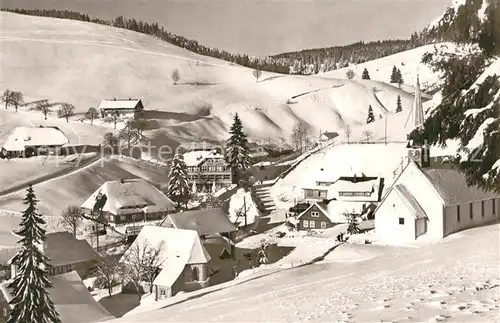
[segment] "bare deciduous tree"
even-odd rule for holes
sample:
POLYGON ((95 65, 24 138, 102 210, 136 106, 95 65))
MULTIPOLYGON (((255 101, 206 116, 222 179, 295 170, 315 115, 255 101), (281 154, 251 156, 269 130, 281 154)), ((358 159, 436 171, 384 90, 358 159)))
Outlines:
POLYGON ((97 278, 99 282, 102 287, 107 289, 110 297, 112 294, 112 288, 120 283, 122 267, 120 263, 119 264, 119 259, 106 260, 102 260, 97 266, 97 278))
POLYGON ((85 118, 91 121, 91 125, 93 125, 94 118, 95 119, 99 118, 99 114, 96 108, 92 107, 91 106, 87 112, 86 111, 85 118))
POLYGON ((61 216, 61 224, 65 229, 69 231, 76 237, 78 227, 82 222, 83 218, 82 217, 82 212, 79 206, 71 205, 69 206, 68 206, 62 211, 61 216))
POLYGON ((171 74, 171 78, 172 78, 174 86, 176 83, 177 85, 177 83, 180 79, 180 73, 178 69, 174 69, 171 74))
POLYGON ((6 103, 5 104, 5 108, 6 110, 8 109, 8 105, 11 104, 11 94, 12 92, 8 89, 6 89, 3 94, 2 97, 2 102, 6 103))
POLYGON ((125 127, 121 130, 119 134, 119 138, 124 140, 127 141, 128 147, 129 149, 131 145, 131 140, 137 137, 138 136, 138 132, 136 128, 135 127, 135 122, 133 121, 128 121, 125 127))
POLYGON ((105 124, 106 123, 112 124, 114 125, 114 129, 116 129, 116 126, 117 124, 120 120, 119 114, 115 112, 114 112, 109 116, 104 119, 105 124))
POLYGON ((305 147, 306 148, 310 141, 310 131, 309 127, 306 122, 302 121, 304 120, 299 120, 294 126, 292 130, 292 141, 295 146, 295 148, 303 152, 305 147))
POLYGON ((367 137, 366 138, 367 143, 369 143, 369 141, 373 134, 371 131, 367 130, 363 132, 363 136, 367 137))
POLYGON ((13 104, 16 112, 18 111, 18 107, 24 103, 24 98, 23 93, 16 91, 12 91, 10 97, 10 103, 13 104))
POLYGON ((162 243, 156 247, 152 247, 146 239, 141 242, 137 241, 128 249, 124 255, 123 262, 123 276, 127 282, 129 282, 133 284, 137 291, 139 299, 141 298, 141 283, 145 282, 149 284, 150 292, 152 292, 153 282, 157 275, 160 267, 163 261, 164 260, 160 257, 163 251, 164 245, 162 243))
POLYGON ((259 79, 262 73, 262 71, 258 69, 254 69, 256 70, 253 70, 253 75, 256 79, 257 84, 259 81, 259 79))
POLYGON ((119 139, 116 135, 111 132, 107 132, 109 133, 105 133, 103 137, 103 145, 111 147, 117 147, 119 144, 119 139))
POLYGON ((47 120, 47 116, 52 112, 50 108, 50 104, 48 100, 41 100, 37 102, 36 105, 35 109, 40 111, 43 113, 45 120, 47 120))
POLYGON ((355 74, 353 70, 351 69, 349 69, 346 73, 347 78, 350 80, 354 78, 355 74))
POLYGON ((74 105, 67 103, 63 103, 59 109, 58 112, 58 117, 61 118, 65 118, 68 123, 69 121, 69 117, 73 116, 74 114, 75 109, 74 105))
POLYGON ((350 139, 352 132, 352 131, 349 125, 346 125, 345 130, 344 128, 345 135, 347 138, 347 143, 350 144, 350 139))

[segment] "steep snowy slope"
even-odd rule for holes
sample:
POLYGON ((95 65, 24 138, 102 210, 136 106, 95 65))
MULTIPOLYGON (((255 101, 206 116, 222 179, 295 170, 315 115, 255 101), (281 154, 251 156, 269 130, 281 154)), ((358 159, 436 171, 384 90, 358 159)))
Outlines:
MULTIPOLYGON (((142 98, 146 109, 166 112, 158 117, 160 125, 168 129, 163 135, 186 140, 194 134, 203 138, 220 140, 227 138, 227 131, 235 112, 239 113, 251 138, 256 139, 290 140, 291 129, 298 120, 303 120, 311 126, 313 135, 318 135, 321 128, 337 131, 347 124, 352 125, 363 123, 370 104, 378 115, 396 109, 385 105, 396 102, 397 95, 403 92, 396 87, 333 78, 288 76, 264 72, 257 83, 250 69, 190 52, 149 36, 125 30, 83 22, 21 15, 3 12, 0 16, 2 28, 0 32, 1 38, 2 78, 1 91, 8 89, 23 91, 27 102, 42 99, 49 99, 53 102, 68 102, 75 105, 78 112, 83 112, 104 98, 142 98), (179 69, 181 80, 174 86, 170 76, 173 69, 179 69)), ((402 95, 403 105, 408 106, 412 100, 410 96, 402 95)))
MULTIPOLYGON (((440 243, 425 247, 404 249, 364 261, 347 263, 335 263, 335 249, 329 256, 330 262, 288 270, 250 281, 154 311, 122 317, 112 322, 317 322, 493 322, 499 319, 499 255, 499 225, 494 225, 461 232, 440 243)), ((354 244, 351 249, 357 250, 354 244)))

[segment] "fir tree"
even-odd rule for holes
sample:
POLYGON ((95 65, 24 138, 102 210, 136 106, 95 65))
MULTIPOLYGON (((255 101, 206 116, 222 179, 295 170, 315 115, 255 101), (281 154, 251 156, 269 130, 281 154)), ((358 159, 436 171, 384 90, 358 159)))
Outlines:
POLYGON ((168 189, 167 195, 176 203, 178 208, 182 208, 181 207, 183 203, 186 207, 190 197, 190 190, 189 185, 187 179, 187 167, 183 158, 183 154, 177 153, 173 158, 169 174, 169 178, 168 189))
POLYGON ((43 227, 46 222, 38 212, 37 207, 37 201, 31 184, 27 190, 23 203, 27 205, 27 209, 22 213, 21 229, 15 233, 22 237, 18 242, 22 245, 20 250, 14 257, 12 262, 17 268, 17 272, 15 277, 8 287, 14 294, 13 298, 10 302, 13 307, 8 319, 7 323, 27 322, 36 323, 52 322, 57 323, 61 322, 58 314, 47 290, 52 285, 48 278, 49 258, 44 255, 39 247, 46 240, 46 231, 43 227))
POLYGON ((370 80, 370 78, 368 70, 365 68, 362 74, 362 79, 370 80))
POLYGON ((390 79, 390 83, 397 83, 398 81, 398 70, 395 65, 394 67, 393 65, 393 67, 390 79))
POLYGON ((226 157, 226 161, 230 166, 232 170, 233 176, 233 182, 238 183, 238 182, 242 175, 242 173, 250 167, 250 161, 248 145, 248 141, 243 129, 242 123, 237 113, 234 118, 233 123, 230 129, 230 133, 231 135, 227 142, 226 157))
POLYGON ((371 123, 375 121, 374 113, 372 108, 371 105, 369 107, 367 119, 367 124, 371 123))
POLYGON ((398 95, 397 100, 397 104, 396 113, 402 112, 402 106, 401 99, 400 95, 398 95))
POLYGON ((354 210, 350 213, 344 214, 347 218, 348 222, 348 226, 347 231, 350 235, 354 234, 360 233, 359 225, 357 217, 354 210))
POLYGON ((400 87, 404 82, 402 76, 402 74, 400 70, 398 68, 397 71, 396 81, 400 87))

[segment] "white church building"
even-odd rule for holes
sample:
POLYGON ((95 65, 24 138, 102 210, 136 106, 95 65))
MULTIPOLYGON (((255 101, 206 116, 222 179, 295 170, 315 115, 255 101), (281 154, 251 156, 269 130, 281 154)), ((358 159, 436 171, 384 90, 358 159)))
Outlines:
MULTIPOLYGON (((500 204, 500 194, 491 191, 487 191, 477 186, 468 186, 465 175, 457 170, 450 167, 444 168, 442 164, 437 168, 433 168, 430 156, 430 148, 426 145, 417 145, 409 144, 408 149, 408 162, 406 166, 385 195, 375 211, 375 233, 381 241, 391 244, 403 244, 419 240, 435 241, 458 231, 498 221, 500 204)), ((424 117, 418 80, 415 96, 415 102, 410 112, 411 122, 414 129, 423 125, 424 117)))

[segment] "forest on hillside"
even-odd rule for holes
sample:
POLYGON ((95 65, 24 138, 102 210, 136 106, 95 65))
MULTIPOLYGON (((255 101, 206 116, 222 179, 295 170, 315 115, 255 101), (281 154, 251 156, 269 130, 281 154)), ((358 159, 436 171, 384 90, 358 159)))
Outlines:
POLYGON ((420 46, 426 43, 426 38, 416 33, 407 40, 391 40, 367 42, 359 42, 349 45, 305 50, 298 52, 284 53, 271 56, 257 57, 244 54, 235 54, 216 48, 205 46, 194 40, 171 33, 157 23, 152 23, 120 16, 111 21, 90 17, 89 15, 67 10, 27 9, 5 9, 1 10, 21 14, 84 21, 126 29, 149 35, 199 54, 220 59, 250 68, 284 74, 315 74, 332 70, 354 64, 372 60, 390 55, 420 46))

